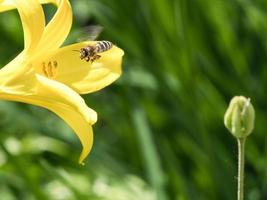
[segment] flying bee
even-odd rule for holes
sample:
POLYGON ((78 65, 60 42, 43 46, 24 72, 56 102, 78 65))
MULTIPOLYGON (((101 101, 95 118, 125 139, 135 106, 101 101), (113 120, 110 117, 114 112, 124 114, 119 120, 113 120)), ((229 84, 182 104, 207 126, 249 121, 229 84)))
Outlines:
POLYGON ((88 62, 89 60, 92 63, 96 60, 100 58, 101 56, 98 54, 107 51, 113 47, 113 44, 111 42, 107 41, 99 41, 94 45, 89 45, 80 49, 79 51, 80 53, 80 59, 83 60, 83 59, 88 62))

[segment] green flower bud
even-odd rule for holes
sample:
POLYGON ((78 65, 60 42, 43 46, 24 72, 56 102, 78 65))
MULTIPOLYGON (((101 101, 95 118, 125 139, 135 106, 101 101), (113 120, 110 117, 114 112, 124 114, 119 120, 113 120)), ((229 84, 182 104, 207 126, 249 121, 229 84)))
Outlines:
POLYGON ((246 98, 242 96, 235 96, 231 101, 229 106, 225 114, 224 119, 224 123, 227 129, 237 138, 244 138, 251 134, 252 131, 254 127, 254 123, 255 113, 254 109, 251 103, 249 98, 246 98))

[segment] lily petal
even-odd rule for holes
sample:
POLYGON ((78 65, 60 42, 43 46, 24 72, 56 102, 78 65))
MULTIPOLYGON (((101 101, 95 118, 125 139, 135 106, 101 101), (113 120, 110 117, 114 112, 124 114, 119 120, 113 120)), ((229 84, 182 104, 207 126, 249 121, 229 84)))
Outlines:
POLYGON ((0 92, 0 98, 4 100, 18 101, 35 105, 43 107, 55 113, 65 121, 74 130, 81 142, 83 149, 80 156, 79 161, 82 165, 83 160, 86 158, 90 151, 93 143, 93 136, 92 125, 96 122, 97 118, 96 112, 89 108, 87 106, 82 98, 78 94, 68 87, 60 83, 46 78, 39 75, 36 75, 34 82, 28 82, 28 85, 32 85, 32 87, 26 87, 24 93, 21 88, 17 89, 17 88, 2 86, 0 92))
POLYGON ((21 18, 24 34, 24 47, 25 51, 29 53, 33 51, 37 46, 42 35, 45 25, 45 20, 43 10, 40 3, 38 1, 34 0, 29 0, 25 1, 19 0, 15 0, 15 3, 21 18))
POLYGON ((79 161, 82 165, 83 160, 86 158, 90 151, 93 143, 93 133, 91 125, 95 123, 97 119, 97 113, 91 109, 87 106, 82 98, 75 92, 71 89, 65 85, 56 81, 48 79, 40 75, 36 75, 36 77, 39 82, 38 92, 38 97, 42 102, 41 106, 45 107, 50 110, 57 114, 73 128, 80 140, 83 147, 82 153, 81 153, 79 161))
POLYGON ((63 107, 53 105, 46 102, 42 102, 42 107, 44 107, 50 110, 55 113, 63 119, 66 123, 70 125, 77 135, 81 143, 83 148, 79 158, 79 163, 83 165, 83 162, 90 152, 93 144, 93 133, 92 126, 85 121, 83 117, 69 108, 65 109, 61 108, 63 107))
MULTIPOLYGON (((0 12, 3 12, 8 11, 14 9, 16 9, 16 6, 14 0, 0 0, 0 12)), ((39 0, 40 3, 43 4, 51 3, 55 3, 55 0, 39 0)))
POLYGON ((56 80, 63 83, 67 85, 79 93, 82 94, 90 93, 101 89, 105 87, 115 81, 121 74, 121 69, 122 57, 124 53, 120 48, 114 46, 109 50, 105 52, 98 54, 102 57, 92 63, 81 60, 79 56, 79 52, 74 52, 77 50, 88 45, 91 45, 97 42, 90 42, 84 42, 66 46, 55 51, 42 58, 42 60, 37 60, 33 65, 35 68, 37 73, 45 76, 51 79, 56 80))
POLYGON ((25 60, 26 54, 25 56, 25 51, 23 51, 18 55, 10 62, 2 68, 0 70, 0 78, 1 82, 0 86, 10 87, 14 88, 24 88, 30 86, 26 84, 25 85, 25 81, 30 82, 28 81, 32 79, 32 74, 34 70, 30 64, 26 64, 29 63, 25 60))
POLYGON ((59 82, 48 79, 37 74, 37 78, 40 84, 38 91, 38 97, 40 100, 45 99, 41 106, 45 107, 50 110, 54 112, 58 115, 71 126, 76 133, 80 140, 82 144, 83 148, 82 152, 80 156, 79 163, 82 163, 89 153, 92 147, 93 141, 93 133, 91 125, 95 123, 97 119, 97 115, 96 112, 89 108, 87 106, 82 98, 74 91, 63 84, 59 83, 59 82))
POLYGON ((0 12, 4 12, 15 8, 14 1, 10 0, 3 0, 1 1, 0 2, 0 12))
POLYGON ((44 32, 39 45, 38 52, 38 53, 42 55, 48 51, 51 51, 60 47, 65 40, 71 28, 72 22, 72 11, 71 6, 68 0, 54 0, 54 2, 58 7, 58 9, 53 17, 50 21, 45 28, 44 32))
POLYGON ((46 101, 50 102, 50 101, 54 103, 54 105, 60 105, 58 106, 66 105, 77 112, 81 114, 88 124, 92 125, 93 124, 97 121, 97 116, 96 112, 88 107, 82 97, 77 93, 73 90, 67 86, 59 82, 52 80, 51 80, 40 75, 36 75, 37 81, 39 82, 38 89, 38 94, 41 98, 46 100, 46 101))

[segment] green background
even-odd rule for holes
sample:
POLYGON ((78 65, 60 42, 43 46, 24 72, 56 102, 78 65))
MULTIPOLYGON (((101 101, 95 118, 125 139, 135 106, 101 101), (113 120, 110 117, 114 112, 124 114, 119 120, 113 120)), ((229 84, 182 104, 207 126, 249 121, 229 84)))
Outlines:
MULTIPOLYGON (((120 79, 110 86, 93 94, 84 95, 87 105, 98 112, 98 121, 94 126, 94 146, 84 166, 80 166, 77 161, 81 150, 81 145, 72 130, 58 117, 45 109, 20 103, 0 101, 0 200, 33 200, 212 200, 236 199, 237 153, 236 141, 223 125, 223 116, 231 98, 236 95, 249 96, 256 112, 256 121, 254 133, 247 140, 246 157, 245 196, 247 200, 267 199, 267 141, 266 132, 267 98, 267 0, 76 0, 71 1, 74 14, 73 28, 65 44, 75 43, 81 32, 89 25, 100 25, 105 28, 98 38, 111 41, 125 51, 123 62, 123 73, 120 79)), ((23 49, 23 32, 18 14, 16 10, 0 14, 0 65, 4 66, 23 49)), ((47 19, 51 18, 56 9, 48 4, 45 8, 47 19)))

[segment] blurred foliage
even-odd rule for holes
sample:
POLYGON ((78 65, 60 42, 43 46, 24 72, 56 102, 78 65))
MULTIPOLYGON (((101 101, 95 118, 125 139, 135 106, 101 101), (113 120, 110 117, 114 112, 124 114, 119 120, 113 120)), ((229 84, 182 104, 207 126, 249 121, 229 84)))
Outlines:
MULTIPOLYGON (((73 0, 74 24, 67 43, 74 43, 85 26, 99 24, 103 26, 104 30, 99 39, 111 40, 125 51, 122 77, 114 84, 96 93, 84 96, 89 106, 98 112, 99 120, 94 127, 95 137, 94 146, 85 166, 79 166, 77 161, 81 147, 78 140, 69 127, 52 113, 40 108, 20 103, 0 102, 0 182, 0 199, 7 200, 19 199, 58 200, 86 199, 103 200, 208 200, 236 199, 236 159, 237 153, 235 140, 223 126, 223 116, 229 100, 235 95, 250 96, 256 111, 256 125, 254 133, 247 141, 245 197, 249 200, 262 200, 267 198, 267 143, 265 132, 267 109, 267 58, 267 1, 263 0, 142 0, 73 0)), ((23 47, 23 36, 19 17, 16 10, 0 14, 0 64, 4 67, 23 47)), ((48 20, 56 10, 53 6, 44 6, 48 20)))

